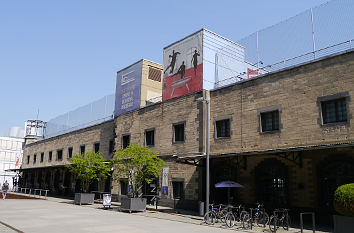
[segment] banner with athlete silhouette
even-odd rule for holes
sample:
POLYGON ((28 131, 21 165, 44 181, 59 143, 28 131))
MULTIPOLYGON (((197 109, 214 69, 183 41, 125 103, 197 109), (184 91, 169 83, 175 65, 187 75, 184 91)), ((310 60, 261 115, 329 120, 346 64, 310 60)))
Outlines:
POLYGON ((165 101, 169 99, 181 96, 198 91, 202 90, 203 86, 203 49, 202 42, 203 32, 202 30, 164 48, 164 54, 163 58, 164 72, 162 101, 165 101))

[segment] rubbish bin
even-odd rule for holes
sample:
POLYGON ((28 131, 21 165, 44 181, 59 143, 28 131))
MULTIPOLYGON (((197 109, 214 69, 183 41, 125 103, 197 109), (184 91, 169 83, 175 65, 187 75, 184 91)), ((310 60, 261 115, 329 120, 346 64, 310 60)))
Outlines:
POLYGON ((204 202, 200 201, 198 202, 199 208, 199 216, 204 216, 204 202))

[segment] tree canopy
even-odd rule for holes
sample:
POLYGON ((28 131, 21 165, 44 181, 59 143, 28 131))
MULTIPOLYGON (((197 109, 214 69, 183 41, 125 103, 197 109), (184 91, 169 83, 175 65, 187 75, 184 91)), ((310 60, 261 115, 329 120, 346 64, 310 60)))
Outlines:
POLYGON ((91 182, 95 180, 99 181, 108 177, 110 173, 110 169, 111 165, 105 161, 101 153, 96 153, 92 151, 81 154, 75 155, 70 159, 71 164, 66 166, 70 171, 76 175, 77 179, 81 180, 82 186, 84 192, 88 192, 91 182))
POLYGON ((150 183, 159 176, 162 170, 162 167, 166 165, 164 161, 157 156, 155 152, 146 147, 139 146, 136 144, 130 144, 127 148, 118 150, 115 155, 112 161, 114 169, 114 179, 127 178, 131 184, 133 197, 139 197, 139 188, 142 186, 143 182, 150 183))

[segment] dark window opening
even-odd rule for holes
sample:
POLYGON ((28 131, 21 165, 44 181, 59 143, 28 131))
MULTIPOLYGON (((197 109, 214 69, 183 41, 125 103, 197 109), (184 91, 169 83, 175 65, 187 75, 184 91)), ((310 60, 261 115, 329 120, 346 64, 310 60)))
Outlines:
POLYGON ((42 163, 44 160, 44 152, 42 152, 41 155, 40 162, 42 163))
POLYGON ((154 146, 154 130, 149 130, 145 132, 145 141, 147 146, 154 146))
POLYGON ((184 124, 182 123, 183 124, 178 124, 174 125, 174 141, 177 142, 183 142, 185 137, 184 130, 184 124))
POLYGON ((29 164, 30 160, 30 155, 28 155, 27 158, 27 164, 29 164))
POLYGON ((333 100, 327 101, 325 101, 321 103, 323 122, 323 124, 341 122, 346 122, 347 120, 347 114, 346 101, 345 97, 340 99, 333 100))
POLYGON ((73 150, 72 146, 71 148, 70 146, 68 149, 68 157, 69 159, 72 158, 73 150))
POLYGON ((63 156, 63 150, 57 150, 57 160, 60 161, 62 160, 63 156))
POLYGON ((217 133, 216 137, 219 138, 226 137, 230 137, 230 119, 226 119, 224 120, 216 121, 216 129, 217 133))
POLYGON ((48 161, 51 162, 52 160, 52 151, 49 152, 48 161))
POLYGON ((174 181, 172 182, 173 190, 173 198, 176 199, 183 199, 184 193, 184 183, 181 181, 174 181))
POLYGON ((130 142, 130 135, 124 135, 122 139, 123 147, 123 149, 127 148, 129 146, 130 142))
POLYGON ((36 160, 37 156, 38 155, 34 154, 33 161, 34 165, 36 162, 36 160))
POLYGON ((80 154, 84 154, 85 152, 85 145, 81 145, 80 148, 80 154))
POLYGON ((110 154, 114 152, 114 140, 110 140, 109 145, 109 152, 110 154))
POLYGON ((120 181, 120 185, 121 195, 128 195, 128 181, 124 179, 123 179, 121 180, 120 181))
POLYGON ((101 143, 95 143, 94 146, 94 152, 97 153, 99 152, 100 144, 101 143))
POLYGON ((261 113, 261 120, 262 132, 274 131, 279 130, 279 112, 277 109, 276 111, 268 112, 261 113))

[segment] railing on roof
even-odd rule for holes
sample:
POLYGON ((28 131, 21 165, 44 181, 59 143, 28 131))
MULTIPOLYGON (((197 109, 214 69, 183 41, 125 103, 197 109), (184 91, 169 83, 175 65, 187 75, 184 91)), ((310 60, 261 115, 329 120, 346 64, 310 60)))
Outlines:
MULTIPOLYGON (((259 75, 252 77, 256 77, 270 72, 274 72, 282 70, 290 67, 309 62, 325 57, 329 55, 346 51, 353 49, 354 43, 354 39, 347 41, 321 49, 291 58, 272 64, 253 69, 255 72, 259 72, 259 75)), ((225 86, 230 85, 237 82, 243 81, 248 79, 247 73, 241 73, 228 79, 222 80, 216 83, 216 86, 221 87, 225 86)))

